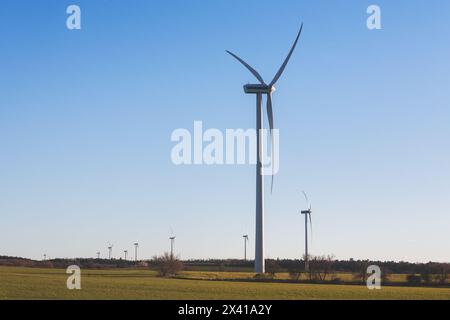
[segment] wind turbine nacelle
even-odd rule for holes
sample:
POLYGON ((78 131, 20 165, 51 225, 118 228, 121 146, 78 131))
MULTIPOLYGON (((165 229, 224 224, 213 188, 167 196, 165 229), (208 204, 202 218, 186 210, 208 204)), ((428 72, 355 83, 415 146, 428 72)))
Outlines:
POLYGON ((304 210, 300 212, 302 213, 300 214, 309 214, 312 212, 308 210, 304 210))
POLYGON ((275 91, 275 87, 261 84, 246 84, 248 85, 244 85, 244 92, 247 94, 267 94, 271 93, 275 91))

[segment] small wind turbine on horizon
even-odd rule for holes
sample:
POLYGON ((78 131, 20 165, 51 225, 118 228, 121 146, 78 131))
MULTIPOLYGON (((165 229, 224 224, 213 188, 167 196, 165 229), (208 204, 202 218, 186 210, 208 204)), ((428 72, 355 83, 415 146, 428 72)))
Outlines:
POLYGON ((248 260, 247 259, 247 249, 248 235, 243 235, 244 241, 244 261, 248 260))
POLYGON ((128 250, 124 250, 124 259, 127 260, 127 258, 128 250))
POLYGON ((283 73, 292 55, 302 32, 303 24, 302 24, 292 47, 283 63, 273 79, 269 84, 266 84, 260 74, 246 62, 230 51, 225 51, 232 56, 247 68, 256 78, 261 83, 257 84, 248 84, 243 87, 246 94, 256 94, 256 114, 257 142, 256 189, 256 222, 255 245, 255 273, 265 273, 264 240, 264 180, 262 172, 263 138, 261 134, 263 127, 263 121, 262 98, 263 94, 267 96, 267 102, 266 107, 272 142, 271 146, 272 158, 271 156, 272 178, 271 190, 273 189, 274 163, 274 140, 273 133, 274 125, 272 105, 272 94, 275 90, 274 86, 283 73))
POLYGON ((174 256, 173 255, 174 244, 176 237, 177 236, 171 236, 170 238, 169 236, 170 242, 170 256, 172 260, 174 256))
POLYGON ((100 259, 100 252, 95 253, 97 254, 97 259, 100 259))
POLYGON ((308 242, 308 218, 309 216, 310 227, 311 233, 312 235, 312 222, 311 215, 312 211, 311 208, 311 204, 305 192, 303 190, 302 192, 306 201, 308 209, 304 210, 301 211, 301 214, 305 216, 305 271, 309 271, 309 263, 308 242))
POLYGON ((109 244, 108 246, 109 254, 109 260, 111 260, 112 256, 112 252, 113 244, 109 244))
POLYGON ((169 237, 170 241, 170 257, 172 260, 174 256, 173 253, 174 245, 176 237, 171 226, 170 227, 170 232, 171 236, 169 237))
POLYGON ((138 242, 136 242, 134 243, 135 249, 135 260, 137 263, 137 254, 138 246, 139 246, 138 242))

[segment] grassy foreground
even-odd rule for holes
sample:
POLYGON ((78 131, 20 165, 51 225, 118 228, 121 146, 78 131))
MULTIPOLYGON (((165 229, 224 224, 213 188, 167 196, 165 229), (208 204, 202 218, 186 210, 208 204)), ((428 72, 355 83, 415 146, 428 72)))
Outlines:
MULTIPOLYGON (((230 299, 234 300, 257 299, 402 299, 450 299, 450 288, 421 288, 399 287, 384 287, 380 290, 372 291, 363 286, 341 285, 323 285, 276 283, 259 283, 178 279, 168 279, 156 277, 154 272, 147 270, 82 270, 81 290, 67 290, 66 285, 67 275, 63 269, 41 269, 10 267, 0 267, 0 299, 230 299)), ((185 276, 194 278, 200 275, 189 271, 185 276)))

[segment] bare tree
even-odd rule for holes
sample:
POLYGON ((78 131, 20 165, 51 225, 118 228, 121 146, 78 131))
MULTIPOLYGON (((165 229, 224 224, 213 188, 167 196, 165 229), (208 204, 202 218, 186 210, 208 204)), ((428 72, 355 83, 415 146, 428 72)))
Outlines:
POLYGON ((311 281, 326 281, 328 276, 334 273, 333 269, 334 261, 334 256, 332 255, 322 256, 318 256, 310 257, 309 268, 309 277, 311 281))
POLYGON ((157 256, 153 258, 159 272, 159 275, 164 277, 168 277, 176 275, 183 269, 183 265, 181 261, 176 257, 167 252, 166 252, 161 256, 157 257, 157 256))
POLYGON ((291 279, 296 281, 300 280, 300 279, 302 275, 302 269, 303 265, 300 263, 295 263, 294 265, 290 266, 288 270, 289 276, 291 279))
POLYGON ((370 264, 371 263, 367 260, 362 260, 364 261, 358 261, 357 267, 357 271, 354 275, 355 280, 358 280, 362 282, 362 283, 366 283, 368 276, 367 270, 370 264))

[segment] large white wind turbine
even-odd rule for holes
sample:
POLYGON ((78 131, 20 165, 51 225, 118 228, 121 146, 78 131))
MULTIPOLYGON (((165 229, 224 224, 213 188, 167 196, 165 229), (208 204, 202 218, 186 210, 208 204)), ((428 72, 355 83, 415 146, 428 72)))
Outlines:
POLYGON ((243 87, 246 94, 256 94, 257 138, 257 155, 256 178, 256 223, 255 246, 255 273, 265 273, 264 246, 264 189, 263 185, 264 181, 262 171, 263 139, 262 133, 263 123, 262 96, 264 93, 267 97, 267 102, 266 106, 268 119, 272 141, 272 155, 271 159, 272 171, 272 188, 273 186, 273 180, 274 158, 273 154, 274 150, 273 130, 274 126, 272 104, 272 94, 275 90, 274 86, 281 76, 292 55, 301 34, 303 26, 302 24, 292 47, 283 63, 273 79, 269 84, 266 84, 260 74, 253 68, 243 60, 230 51, 226 51, 247 68, 256 78, 261 83, 257 84, 248 84, 243 87))

